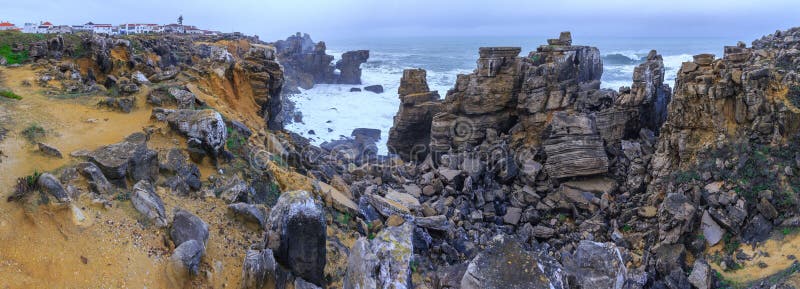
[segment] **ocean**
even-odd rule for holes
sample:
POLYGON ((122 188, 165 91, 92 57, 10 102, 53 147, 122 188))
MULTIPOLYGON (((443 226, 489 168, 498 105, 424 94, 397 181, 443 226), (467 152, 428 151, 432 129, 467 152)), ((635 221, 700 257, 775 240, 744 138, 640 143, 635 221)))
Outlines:
MULTIPOLYGON (((328 53, 338 60, 344 51, 363 49, 371 50, 368 63, 362 64, 362 85, 343 85, 321 84, 290 97, 298 111, 302 113, 302 122, 289 124, 286 128, 307 137, 315 144, 350 136, 353 129, 362 127, 381 129, 381 139, 378 145, 380 153, 385 154, 387 137, 400 103, 397 92, 403 70, 409 68, 422 68, 427 70, 428 84, 432 90, 438 90, 442 99, 454 84, 458 74, 471 73, 476 67, 479 46, 522 46, 520 55, 524 56, 546 42, 546 37, 454 37, 421 38, 343 39, 326 41, 328 53), (369 85, 383 85, 385 92, 380 94, 365 91, 359 92, 349 92, 352 87, 363 87, 369 85)), ((601 87, 615 89, 631 85, 633 71, 652 48, 662 55, 666 69, 666 82, 673 88, 675 76, 682 62, 691 61, 694 54, 711 53, 721 57, 724 45, 735 45, 739 39, 710 38, 582 38, 578 35, 573 35, 573 45, 586 45, 598 47, 602 56, 604 68, 601 87)))

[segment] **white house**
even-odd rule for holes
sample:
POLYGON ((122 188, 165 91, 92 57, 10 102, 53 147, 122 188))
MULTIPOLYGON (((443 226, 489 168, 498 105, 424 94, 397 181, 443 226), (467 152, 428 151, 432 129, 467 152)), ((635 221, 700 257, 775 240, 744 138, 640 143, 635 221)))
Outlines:
POLYGON ((157 24, 122 24, 120 26, 122 34, 140 34, 151 33, 155 32, 158 26, 157 24))
POLYGON ((168 24, 163 27, 163 32, 166 33, 185 33, 186 29, 186 27, 182 25, 176 24, 168 24))
POLYGON ((54 25, 51 23, 47 21, 45 21, 36 26, 33 33, 44 34, 50 33, 50 29, 53 28, 54 25))
POLYGON ((66 34, 73 33, 73 30, 71 26, 67 25, 60 25, 58 26, 52 26, 52 27, 48 29, 48 33, 59 34, 66 34))
POLYGON ((13 24, 9 22, 0 22, 0 31, 13 30, 17 30, 18 28, 13 24))
POLYGON ((113 35, 113 25, 109 24, 92 24, 92 30, 94 33, 101 34, 106 34, 113 35))

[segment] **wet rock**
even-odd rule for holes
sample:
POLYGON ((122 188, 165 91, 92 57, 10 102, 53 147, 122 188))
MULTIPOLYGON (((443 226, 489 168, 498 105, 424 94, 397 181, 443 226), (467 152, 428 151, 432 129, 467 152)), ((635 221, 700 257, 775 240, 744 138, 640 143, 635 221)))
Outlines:
POLYGON ((401 103, 399 110, 395 117, 393 126, 390 130, 387 145, 403 159, 421 162, 429 154, 430 133, 433 116, 441 110, 442 106, 439 101, 440 95, 435 91, 430 91, 426 79, 426 71, 422 69, 405 69, 398 90, 401 103))
POLYGON ((372 85, 368 86, 365 86, 363 89, 366 91, 372 92, 378 94, 383 93, 384 91, 384 89, 382 85, 372 85))
POLYGON ((137 182, 134 186, 133 193, 131 196, 131 201, 135 209, 156 226, 162 228, 168 226, 164 205, 162 200, 156 193, 152 184, 145 180, 137 182))
POLYGON ((488 248, 471 260, 460 284, 462 289, 492 289, 515 288, 547 289, 552 288, 562 288, 562 281, 560 276, 553 274, 552 267, 558 264, 553 260, 552 262, 543 260, 544 256, 525 251, 519 243, 506 236, 499 236, 494 238, 488 248), (527 268, 527 270, 518 270, 521 268, 527 268))
POLYGON ((292 271, 295 275, 318 285, 323 284, 323 280, 326 256, 326 223, 322 203, 310 193, 306 191, 291 191, 282 194, 270 212, 265 239, 265 243, 268 248, 272 249, 278 262, 292 271))
POLYGON ((266 249, 264 250, 247 250, 242 268, 241 288, 248 289, 275 288, 277 282, 276 273, 277 264, 274 258, 272 250, 266 249))
POLYGON ((71 201, 71 198, 62 185, 56 177, 49 173, 43 173, 38 177, 37 182, 39 187, 46 193, 50 196, 54 198, 59 202, 63 203, 67 203, 71 201))
POLYGON ((241 217, 243 220, 257 224, 259 228, 264 228, 266 225, 266 218, 262 210, 259 208, 257 206, 245 203, 236 203, 228 205, 228 209, 232 212, 237 216, 241 217))
POLYGON ((362 71, 360 67, 362 63, 365 63, 369 57, 369 50, 357 50, 355 51, 348 51, 342 54, 341 59, 337 62, 335 66, 340 72, 337 83, 342 84, 361 84, 361 77, 362 71))
POLYGON ((176 208, 170 230, 170 236, 174 244, 178 246, 190 240, 194 240, 196 241, 205 248, 209 236, 208 225, 198 217, 185 210, 178 208, 176 208))
POLYGON ((148 149, 146 141, 146 136, 142 133, 136 133, 129 136, 123 141, 119 143, 104 146, 94 151, 89 154, 89 160, 97 165, 109 180, 123 186, 126 178, 128 178, 135 182, 142 180, 153 182, 157 179, 158 171, 157 151, 148 149))
POLYGON ((627 270, 621 254, 619 250, 615 245, 608 243, 599 243, 585 240, 580 242, 577 249, 572 256, 570 256, 563 261, 565 270, 568 278, 574 281, 577 286, 581 288, 607 288, 622 289, 626 278, 627 270))
POLYGON ((37 145, 38 145, 39 151, 40 151, 46 155, 58 158, 63 158, 63 156, 61 152, 56 148, 47 144, 39 142, 37 145))
POLYGON ((363 89, 356 87, 351 88, 349 91, 352 92, 361 92, 362 90, 363 89))

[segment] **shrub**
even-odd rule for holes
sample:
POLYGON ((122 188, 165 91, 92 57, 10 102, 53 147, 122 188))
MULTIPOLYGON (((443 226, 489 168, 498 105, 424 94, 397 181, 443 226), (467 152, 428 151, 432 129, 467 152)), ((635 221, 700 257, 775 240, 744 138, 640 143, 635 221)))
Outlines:
POLYGON ((1 96, 12 99, 20 100, 23 98, 19 95, 10 90, 0 90, 0 96, 1 96))
POLYGON ((44 128, 37 124, 31 124, 26 128, 22 131, 22 135, 28 140, 31 142, 35 142, 42 138, 46 135, 46 132, 44 128))

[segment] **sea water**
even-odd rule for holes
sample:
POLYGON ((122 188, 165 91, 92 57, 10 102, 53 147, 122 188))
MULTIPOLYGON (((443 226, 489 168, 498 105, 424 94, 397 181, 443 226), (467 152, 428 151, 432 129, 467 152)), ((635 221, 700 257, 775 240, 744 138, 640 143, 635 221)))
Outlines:
MULTIPOLYGON (((386 154, 388 134, 400 104, 397 91, 403 70, 410 68, 422 68, 427 70, 427 79, 431 90, 437 90, 443 99, 454 85, 457 75, 471 73, 476 67, 479 47, 492 46, 522 46, 520 55, 524 56, 546 42, 546 37, 427 37, 421 38, 342 39, 326 41, 328 52, 338 60, 344 51, 363 49, 370 49, 370 59, 362 67, 362 85, 345 85, 319 84, 290 97, 296 108, 302 115, 302 121, 289 124, 286 128, 307 137, 315 144, 350 136, 353 129, 362 127, 381 129, 381 139, 378 145, 380 153, 386 154), (366 91, 350 92, 353 87, 362 88, 369 85, 383 85, 385 92, 378 94, 366 91)), ((615 90, 622 86, 631 86, 633 69, 643 61, 652 48, 662 55, 666 69, 665 82, 673 87, 676 74, 682 62, 691 61, 694 54, 711 53, 721 57, 724 45, 735 45, 738 39, 708 38, 625 38, 619 37, 589 38, 585 39, 573 34, 573 45, 586 45, 598 47, 602 56, 604 70, 601 81, 601 87, 615 90)))

